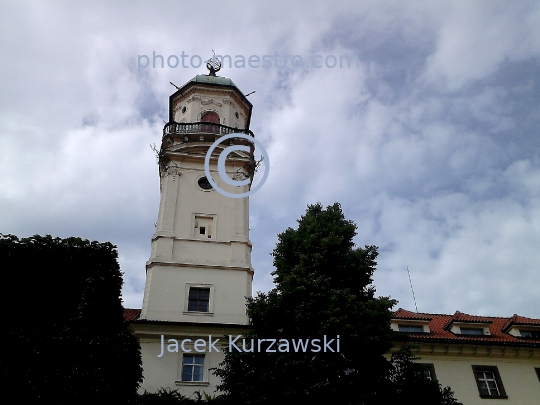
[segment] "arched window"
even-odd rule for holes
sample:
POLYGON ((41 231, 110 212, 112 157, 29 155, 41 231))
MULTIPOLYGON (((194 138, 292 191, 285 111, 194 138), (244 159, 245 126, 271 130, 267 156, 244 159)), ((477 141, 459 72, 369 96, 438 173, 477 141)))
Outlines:
POLYGON ((209 111, 204 113, 203 114, 201 118, 201 122, 207 122, 220 124, 219 116, 217 113, 209 111))

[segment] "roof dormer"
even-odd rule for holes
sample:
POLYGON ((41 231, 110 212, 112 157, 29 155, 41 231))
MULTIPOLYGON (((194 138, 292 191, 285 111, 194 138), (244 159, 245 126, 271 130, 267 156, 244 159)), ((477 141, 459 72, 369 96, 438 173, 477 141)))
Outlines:
POLYGON ((491 323, 489 322, 451 322, 448 328, 449 331, 456 335, 463 336, 479 337, 484 336, 492 336, 489 328, 491 323))
POLYGON ((540 340, 540 324, 538 320, 528 318, 517 315, 514 315, 503 329, 503 332, 507 333, 517 338, 540 340))
POLYGON ((429 334, 431 331, 429 325, 431 321, 431 318, 423 316, 423 315, 404 310, 400 308, 395 314, 397 316, 391 320, 390 326, 393 331, 411 334, 429 334))
POLYGON ((415 334, 418 333, 430 333, 429 321, 408 320, 397 319, 399 320, 392 320, 391 325, 391 330, 398 332, 415 334))

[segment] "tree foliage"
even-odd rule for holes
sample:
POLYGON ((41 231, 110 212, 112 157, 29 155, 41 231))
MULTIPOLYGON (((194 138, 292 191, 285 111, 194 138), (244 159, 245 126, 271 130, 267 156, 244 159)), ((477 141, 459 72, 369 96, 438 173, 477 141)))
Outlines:
POLYGON ((424 366, 413 361, 419 359, 413 355, 411 351, 411 346, 405 344, 400 350, 393 353, 391 357, 392 371, 390 378, 392 385, 392 389, 384 393, 384 403, 405 403, 417 405, 462 405, 454 397, 453 391, 448 387, 443 388, 439 382, 428 377, 425 372, 424 366))
POLYGON ((139 394, 138 405, 188 405, 206 403, 218 403, 218 399, 202 391, 196 391, 194 394, 195 398, 190 398, 183 395, 177 390, 174 390, 161 388, 156 392, 144 392, 139 394))
POLYGON ((353 242, 357 225, 345 218, 339 204, 335 203, 324 210, 321 204, 310 205, 298 223, 297 229, 289 228, 278 236, 278 243, 273 251, 275 288, 266 293, 259 292, 256 297, 248 299, 247 310, 252 330, 245 339, 273 339, 280 340, 340 338, 340 352, 323 351, 265 352, 268 342, 262 342, 263 350, 252 352, 226 351, 225 360, 215 372, 223 380, 219 388, 223 399, 231 403, 248 405, 273 404, 281 401, 316 404, 327 404, 337 400, 342 404, 381 404, 386 399, 398 400, 405 397, 400 390, 400 370, 409 375, 408 368, 398 368, 412 362, 405 354, 393 362, 384 355, 392 348, 391 309, 396 301, 386 297, 376 297, 372 277, 376 268, 377 246, 357 247, 353 242))
POLYGON ((37 235, 22 239, 12 235, 0 235, 0 260, 2 264, 4 288, 13 293, 2 296, 3 321, 0 327, 4 345, 0 359, 0 380, 10 389, 4 390, 4 398, 8 398, 8 403, 16 403, 95 404, 99 402, 123 404, 134 403, 137 389, 142 379, 142 370, 139 344, 124 322, 121 298, 122 275, 118 265, 116 248, 111 244, 72 238, 63 239, 37 235))
POLYGON ((385 382, 391 367, 384 355, 391 347, 390 310, 395 302, 387 297, 376 297, 372 279, 376 264, 377 250, 375 246, 356 247, 352 239, 356 234, 356 225, 345 218, 338 203, 324 209, 320 204, 310 206, 299 221, 297 230, 290 228, 278 236, 278 243, 273 252, 275 271, 273 272, 275 288, 248 301, 248 310, 252 331, 248 338, 307 339, 340 338, 340 352, 252 353, 228 352, 222 368, 216 372, 224 380, 220 388, 228 399, 247 404, 274 403, 279 400, 306 401, 310 403, 325 403, 338 399, 347 403, 367 402, 385 382))

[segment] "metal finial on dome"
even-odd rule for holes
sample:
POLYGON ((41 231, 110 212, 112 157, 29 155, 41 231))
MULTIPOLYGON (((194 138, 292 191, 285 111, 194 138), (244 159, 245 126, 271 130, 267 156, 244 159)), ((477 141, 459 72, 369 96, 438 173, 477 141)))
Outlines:
POLYGON ((209 71, 209 76, 216 76, 216 72, 218 72, 221 68, 221 62, 216 58, 214 50, 211 51, 213 51, 213 55, 211 59, 210 59, 206 62, 206 66, 209 71))

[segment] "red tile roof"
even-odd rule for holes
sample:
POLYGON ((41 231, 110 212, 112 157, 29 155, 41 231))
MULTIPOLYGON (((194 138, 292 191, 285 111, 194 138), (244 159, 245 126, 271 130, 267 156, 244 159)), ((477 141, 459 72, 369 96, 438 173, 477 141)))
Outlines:
POLYGON ((508 322, 503 329, 503 332, 506 332, 511 326, 516 325, 529 325, 540 326, 540 319, 535 319, 523 317, 515 314, 508 320, 508 322))
MULTIPOLYGON (((416 313, 401 308, 394 312, 393 320, 408 320, 429 321, 429 325, 430 333, 407 333, 412 341, 425 341, 440 342, 474 344, 484 344, 530 346, 540 347, 540 339, 521 338, 510 335, 508 332, 512 326, 523 326, 540 327, 540 319, 527 318, 518 315, 514 315, 510 318, 498 317, 490 317, 470 315, 456 311, 454 315, 423 313, 416 313), (491 336, 461 335, 456 335, 450 331, 451 325, 455 322, 477 324, 487 324, 490 330, 491 336)), ((141 309, 136 309, 124 308, 124 319, 127 321, 133 321, 140 318, 141 309)))
POLYGON ((136 320, 139 318, 141 311, 141 309, 136 309, 124 308, 124 317, 125 321, 131 321, 136 320))
POLYGON ((430 320, 429 325, 430 333, 408 333, 412 341, 425 341, 454 343, 477 344, 512 345, 523 346, 531 346, 540 347, 540 339, 521 338, 513 336, 508 333, 511 327, 516 325, 536 327, 540 326, 540 319, 533 319, 515 315, 511 318, 478 316, 463 313, 456 311, 454 315, 422 313, 416 313, 401 308, 394 312, 393 320, 417 320, 421 321, 430 320), (491 335, 457 335, 450 331, 453 322, 477 324, 483 324, 488 327, 491 335))

